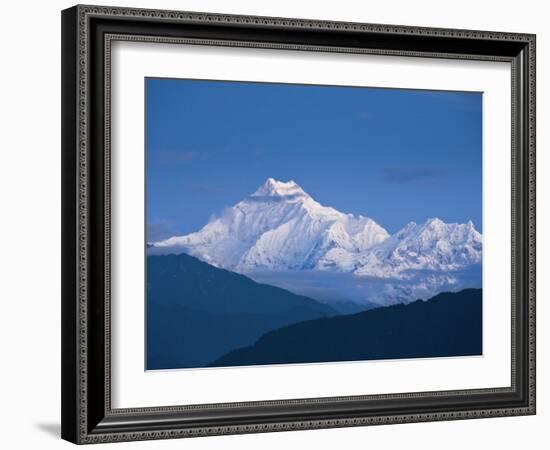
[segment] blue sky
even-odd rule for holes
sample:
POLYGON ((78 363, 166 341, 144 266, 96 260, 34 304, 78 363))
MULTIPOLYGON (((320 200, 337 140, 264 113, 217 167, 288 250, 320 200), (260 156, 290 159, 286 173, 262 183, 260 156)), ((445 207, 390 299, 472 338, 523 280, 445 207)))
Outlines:
POLYGON ((257 83, 147 78, 146 83, 146 122, 147 204, 148 240, 154 240, 198 230, 215 214, 250 194, 270 176, 282 181, 294 180, 317 201, 345 212, 369 216, 392 233, 411 221, 422 222, 431 217, 438 217, 447 222, 473 222, 481 232, 482 196, 482 93, 475 93, 257 83))

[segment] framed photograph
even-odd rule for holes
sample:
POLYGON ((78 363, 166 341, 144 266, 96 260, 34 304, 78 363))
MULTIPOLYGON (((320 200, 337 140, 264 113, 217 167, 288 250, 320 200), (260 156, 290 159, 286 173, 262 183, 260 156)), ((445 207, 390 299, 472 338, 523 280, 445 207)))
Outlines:
POLYGON ((76 6, 62 12, 62 438, 78 444, 535 414, 535 35, 90 6, 76 6))

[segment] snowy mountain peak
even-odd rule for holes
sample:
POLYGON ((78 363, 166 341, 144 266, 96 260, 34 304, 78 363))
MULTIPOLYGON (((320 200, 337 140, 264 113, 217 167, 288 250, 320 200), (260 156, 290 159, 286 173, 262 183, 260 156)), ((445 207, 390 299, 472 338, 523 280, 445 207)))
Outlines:
POLYGON ((313 199, 294 181, 283 182, 269 177, 254 193, 231 207, 225 209, 221 215, 211 220, 199 231, 183 236, 176 236, 152 244, 148 251, 152 254, 185 252, 215 266, 246 273, 262 270, 298 270, 302 269, 348 271, 352 270, 357 256, 369 248, 386 240, 389 236, 386 230, 368 217, 342 213, 334 208, 322 205, 313 199))
POLYGON ((482 236, 475 228, 472 221, 464 224, 456 223, 446 223, 438 218, 430 218, 423 224, 410 223, 382 243, 372 248, 367 255, 360 258, 355 274, 360 275, 387 278, 400 278, 407 277, 407 272, 422 270, 441 271, 445 272, 461 270, 467 267, 481 262, 482 250, 482 236))
POLYGON ((306 270, 339 272, 359 276, 403 280, 408 278, 412 272, 427 271, 431 274, 435 271, 445 273, 460 270, 481 262, 482 237, 471 221, 464 223, 446 223, 438 218, 431 218, 420 224, 411 222, 391 236, 384 228, 368 217, 344 213, 315 201, 294 181, 280 181, 269 177, 255 192, 211 220, 199 231, 153 243, 148 248, 149 254, 187 253, 215 266, 242 273, 282 272, 306 270))
POLYGON ((445 223, 440 219, 436 217, 432 218, 428 218, 425 223, 425 226, 434 228, 438 228, 445 225, 445 223))
POLYGON ((301 187, 297 183, 292 180, 285 182, 279 181, 269 177, 252 195, 252 197, 293 197, 300 196, 309 197, 301 187))

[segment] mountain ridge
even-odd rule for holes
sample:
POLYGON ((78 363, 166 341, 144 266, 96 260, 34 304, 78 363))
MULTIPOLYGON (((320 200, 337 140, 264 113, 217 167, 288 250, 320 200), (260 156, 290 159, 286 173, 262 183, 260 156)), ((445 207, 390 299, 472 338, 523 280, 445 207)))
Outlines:
POLYGON ((147 257, 147 298, 149 303, 176 304, 210 312, 235 314, 243 312, 250 313, 280 313, 290 309, 300 308, 312 310, 320 315, 337 313, 334 309, 328 305, 309 298, 272 285, 257 282, 244 275, 210 265, 193 256, 183 253, 176 255, 151 255, 147 257))
POLYGON ((251 273, 258 270, 323 270, 352 273, 358 276, 372 276, 384 278, 404 278, 408 269, 419 270, 423 269, 453 271, 481 261, 482 237, 470 220, 467 224, 445 223, 437 218, 430 218, 423 224, 410 223, 392 235, 372 219, 361 215, 346 214, 317 202, 294 181, 282 182, 269 177, 255 192, 222 213, 196 232, 148 244, 148 251, 152 254, 161 254, 185 252, 213 265, 241 273, 251 273))
POLYGON ((317 202, 293 181, 281 182, 270 178, 252 194, 223 212, 221 216, 209 221, 200 231, 181 236, 175 236, 163 241, 152 243, 151 254, 158 254, 182 251, 197 257, 213 265, 244 273, 267 268, 274 270, 296 270, 320 268, 332 263, 332 258, 341 259, 347 255, 339 255, 337 248, 346 253, 357 253, 389 237, 388 232, 369 218, 342 213, 331 207, 324 206, 317 202), (319 264, 322 257, 326 259, 319 264))
POLYGON ((392 235, 370 217, 344 213, 316 201, 294 181, 281 182, 269 177, 257 190, 212 219, 199 231, 148 244, 147 251, 149 255, 188 253, 211 265, 246 275, 260 282, 264 281, 266 273, 282 274, 269 283, 302 295, 311 296, 318 282, 311 275, 341 274, 352 278, 334 286, 332 297, 341 301, 360 303, 375 297, 380 304, 407 302, 418 295, 427 298, 439 292, 481 286, 482 236, 471 221, 464 223, 446 223, 436 217, 419 224, 411 222, 392 235), (289 274, 301 274, 301 283, 295 278, 289 274))
POLYGON ((354 314, 309 320, 270 331, 259 338, 253 345, 236 349, 210 363, 211 367, 275 364, 308 363, 388 359, 482 355, 482 289, 466 289, 456 293, 441 293, 426 301, 418 300, 410 303, 377 308, 354 314))
POLYGON ((311 319, 339 314, 332 307, 307 297, 298 295, 277 287, 259 283, 243 275, 214 267, 194 257, 184 254, 151 256, 147 257, 147 369, 202 367, 212 360, 237 347, 250 344, 267 331, 289 324, 311 319))

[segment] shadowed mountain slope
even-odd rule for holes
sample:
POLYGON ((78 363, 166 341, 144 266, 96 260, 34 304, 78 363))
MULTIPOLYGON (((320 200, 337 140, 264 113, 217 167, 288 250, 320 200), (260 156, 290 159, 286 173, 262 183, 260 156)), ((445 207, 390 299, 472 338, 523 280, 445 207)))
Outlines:
POLYGON ((296 295, 283 289, 258 283, 245 276, 214 267, 186 254, 178 255, 148 256, 147 261, 147 369, 200 367, 229 351, 238 347, 251 344, 267 331, 301 321, 338 314, 330 307, 307 297, 296 295))
POLYGON ((466 289, 457 293, 441 293, 429 300, 378 308, 356 314, 311 320, 270 331, 261 337, 254 345, 235 350, 214 361, 210 366, 229 366, 369 360, 480 355, 482 351, 482 289, 466 289))

